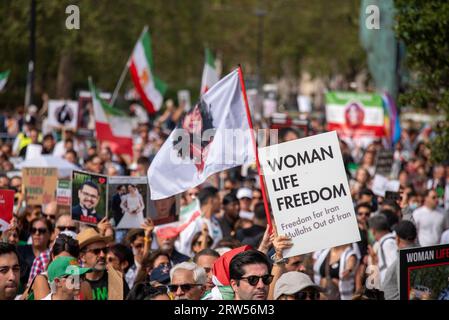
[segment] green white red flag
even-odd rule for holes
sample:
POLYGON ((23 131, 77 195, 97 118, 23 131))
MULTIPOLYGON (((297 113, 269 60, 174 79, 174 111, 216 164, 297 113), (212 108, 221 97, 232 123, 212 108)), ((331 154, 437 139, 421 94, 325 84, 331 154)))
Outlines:
POLYGON ((10 72, 8 69, 7 71, 3 72, 0 73, 0 91, 2 91, 4 87, 5 87, 8 80, 8 79, 10 72))
POLYGON ((135 45, 129 64, 129 71, 136 89, 144 105, 149 113, 152 114, 156 113, 161 108, 163 101, 163 96, 166 89, 166 85, 154 75, 154 71, 150 36, 147 30, 144 31, 135 45))
POLYGON ((100 141, 108 143, 113 153, 120 154, 126 154, 132 156, 133 154, 132 125, 131 118, 129 117, 122 111, 112 107, 105 101, 101 99, 93 83, 89 79, 89 84, 92 97, 92 101, 95 119, 96 133, 96 138, 100 141))
POLYGON ((215 63, 215 59, 211 51, 207 48, 205 50, 205 62, 203 70, 201 86, 201 94, 205 93, 208 89, 212 87, 219 79, 219 74, 218 76, 217 68, 215 63))

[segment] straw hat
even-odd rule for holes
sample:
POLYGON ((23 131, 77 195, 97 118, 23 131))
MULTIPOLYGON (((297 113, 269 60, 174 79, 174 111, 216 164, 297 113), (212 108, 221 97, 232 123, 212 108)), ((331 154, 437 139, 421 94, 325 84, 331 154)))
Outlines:
POLYGON ((92 243, 102 241, 107 243, 113 240, 111 236, 103 236, 99 233, 93 228, 86 228, 78 234, 77 239, 79 243, 80 249, 82 249, 86 246, 92 243))

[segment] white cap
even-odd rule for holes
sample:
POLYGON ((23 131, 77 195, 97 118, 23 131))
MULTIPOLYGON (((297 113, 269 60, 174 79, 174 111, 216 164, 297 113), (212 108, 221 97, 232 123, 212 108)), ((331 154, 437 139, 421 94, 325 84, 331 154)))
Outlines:
POLYGON ((275 284, 274 293, 274 299, 277 300, 282 294, 290 295, 309 287, 314 288, 319 291, 322 291, 322 288, 314 283, 312 281, 309 276, 301 272, 296 271, 293 271, 282 274, 275 284))
POLYGON ((246 211, 241 210, 239 213, 239 217, 243 219, 253 220, 254 216, 254 212, 246 211))
POLYGON ((252 194, 252 190, 248 188, 244 187, 245 188, 240 188, 237 193, 237 197, 239 200, 243 198, 247 198, 251 199, 253 198, 252 194))

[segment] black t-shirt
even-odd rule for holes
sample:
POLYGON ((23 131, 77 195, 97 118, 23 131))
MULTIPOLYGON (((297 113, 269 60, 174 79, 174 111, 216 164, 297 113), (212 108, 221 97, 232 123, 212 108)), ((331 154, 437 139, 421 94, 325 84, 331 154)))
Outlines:
POLYGON ((254 225, 248 228, 238 230, 236 234, 236 238, 243 244, 245 245, 249 245, 255 248, 259 246, 261 240, 262 240, 266 227, 258 226, 259 225, 254 225))
MULTIPOLYGON (((104 272, 102 277, 100 279, 96 280, 92 280, 86 279, 89 283, 91 287, 92 291, 92 299, 95 300, 108 300, 108 273, 104 272)), ((129 288, 125 280, 123 278, 123 291, 124 289, 123 296, 125 300, 129 292, 129 288)))
POLYGON ((19 246, 18 245, 17 250, 19 254, 20 274, 20 280, 23 285, 26 286, 31 270, 35 257, 33 250, 31 245, 25 245, 23 246, 19 246))

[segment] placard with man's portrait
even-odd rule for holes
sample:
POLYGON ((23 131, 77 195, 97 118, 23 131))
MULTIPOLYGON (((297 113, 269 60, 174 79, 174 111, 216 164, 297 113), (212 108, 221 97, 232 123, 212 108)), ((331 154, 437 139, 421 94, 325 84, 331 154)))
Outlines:
POLYGON ((96 224, 107 215, 107 195, 108 177, 103 175, 94 174, 92 173, 74 170, 72 173, 72 198, 71 209, 72 219, 78 221, 89 224, 96 224))

